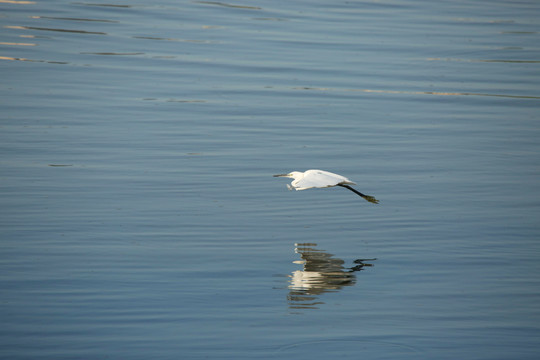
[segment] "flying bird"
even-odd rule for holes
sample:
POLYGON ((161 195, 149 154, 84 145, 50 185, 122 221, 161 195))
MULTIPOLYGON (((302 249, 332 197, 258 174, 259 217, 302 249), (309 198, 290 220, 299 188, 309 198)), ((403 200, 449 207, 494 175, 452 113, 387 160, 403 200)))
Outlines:
POLYGON ((338 186, 346 188, 372 203, 378 204, 380 202, 372 196, 366 195, 348 185, 356 185, 356 183, 341 175, 321 170, 312 169, 304 172, 294 171, 290 173, 273 175, 275 177, 286 177, 295 179, 290 184, 286 184, 289 190, 304 190, 312 188, 322 188, 338 186))

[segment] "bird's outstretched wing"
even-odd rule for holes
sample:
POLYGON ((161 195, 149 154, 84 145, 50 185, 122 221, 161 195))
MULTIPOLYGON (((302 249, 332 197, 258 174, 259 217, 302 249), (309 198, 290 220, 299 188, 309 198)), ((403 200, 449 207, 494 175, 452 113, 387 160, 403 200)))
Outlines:
POLYGON ((298 190, 303 190, 313 188, 319 188, 332 187, 341 184, 350 184, 354 185, 355 183, 343 176, 329 172, 321 170, 309 170, 304 173, 303 178, 297 181, 293 182, 293 186, 298 190))

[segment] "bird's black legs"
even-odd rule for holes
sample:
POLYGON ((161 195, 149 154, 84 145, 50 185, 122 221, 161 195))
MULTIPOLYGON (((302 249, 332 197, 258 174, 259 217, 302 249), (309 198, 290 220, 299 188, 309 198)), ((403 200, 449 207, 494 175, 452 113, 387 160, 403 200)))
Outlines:
POLYGON ((355 189, 347 185, 343 184, 341 184, 337 185, 348 189, 352 191, 366 200, 372 203, 378 204, 380 202, 372 196, 367 195, 363 194, 355 189))

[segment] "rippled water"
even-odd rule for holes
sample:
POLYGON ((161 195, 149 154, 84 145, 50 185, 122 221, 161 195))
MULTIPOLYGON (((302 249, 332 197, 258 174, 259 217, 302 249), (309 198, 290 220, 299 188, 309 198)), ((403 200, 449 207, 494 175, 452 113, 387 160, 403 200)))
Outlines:
POLYGON ((0 357, 8 359, 101 359, 105 358, 156 359, 350 358, 389 359, 536 359, 540 350, 540 141, 540 6, 537 2, 467 1, 330 1, 307 2, 261 1, 224 2, 178 1, 98 3, 53 1, 0 1, 0 86, 2 115, 0 119, 0 357), (291 179, 273 178, 273 174, 318 168, 342 174, 360 184, 356 188, 381 200, 374 205, 341 188, 289 192, 284 185, 291 179))

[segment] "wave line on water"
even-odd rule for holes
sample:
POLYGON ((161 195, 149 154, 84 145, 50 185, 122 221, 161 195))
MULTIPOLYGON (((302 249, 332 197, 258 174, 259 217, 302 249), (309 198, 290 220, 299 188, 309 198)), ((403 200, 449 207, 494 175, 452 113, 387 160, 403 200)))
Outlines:
POLYGON ((8 0, 0 0, 0 3, 17 4, 34 4, 37 2, 33 1, 26 1, 8 0))
POLYGON ((107 33, 101 32, 88 31, 80 30, 67 29, 49 28, 40 27, 24 26, 10 26, 8 25, 3 28, 16 29, 32 30, 45 31, 64 32, 73 33, 85 34, 100 35, 107 35, 107 33))
POLYGON ((451 58, 429 58, 426 60, 431 61, 443 61, 466 62, 475 62, 498 63, 530 63, 535 64, 540 62, 539 60, 525 60, 503 59, 471 59, 451 58))
POLYGON ((496 94, 483 93, 465 92, 449 92, 427 91, 418 91, 396 90, 388 90, 366 89, 341 89, 343 90, 329 88, 309 87, 294 87, 291 89, 298 90, 332 91, 360 92, 371 93, 400 94, 425 95, 452 96, 475 96, 498 97, 512 98, 529 99, 540 99, 540 96, 524 95, 496 94))
POLYGON ((71 64, 69 62, 57 61, 39 60, 24 58, 18 57, 14 57, 0 56, 0 60, 17 61, 31 62, 40 63, 59 64, 63 64, 63 65, 67 64, 71 64))

